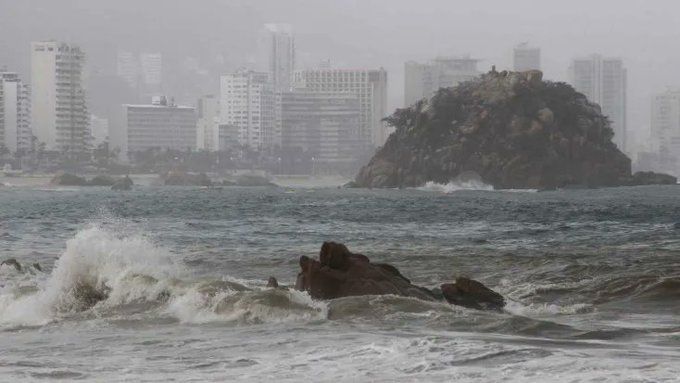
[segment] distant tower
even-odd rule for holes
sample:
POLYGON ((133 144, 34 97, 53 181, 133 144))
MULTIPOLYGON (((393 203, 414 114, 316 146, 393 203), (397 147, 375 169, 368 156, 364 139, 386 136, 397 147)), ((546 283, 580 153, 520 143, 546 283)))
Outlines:
POLYGON ((419 63, 411 61, 405 63, 405 81, 404 85, 405 99, 406 106, 409 106, 422 99, 431 97, 435 92, 441 88, 447 88, 456 86, 462 82, 471 80, 480 75, 477 66, 479 60, 466 56, 459 57, 439 57, 427 63, 419 63))
POLYGON ((120 50, 117 54, 117 76, 124 80, 129 85, 131 89, 137 90, 139 85, 139 64, 137 58, 132 52, 120 50))
POLYGON ((265 24, 265 48, 267 52, 268 66, 268 71, 271 76, 272 82, 276 90, 290 90, 292 85, 295 67, 295 43, 291 25, 287 24, 265 24))
POLYGON ((31 139, 30 114, 30 92, 28 86, 22 82, 17 73, 11 72, 4 72, 0 69, 0 145, 7 149, 13 153, 19 150, 26 150, 30 149, 31 139))
POLYGON ((525 42, 520 44, 514 48, 513 62, 515 71, 541 70, 541 52, 540 48, 536 47, 532 47, 528 45, 529 44, 525 42))
POLYGON ((570 72, 571 82, 575 89, 585 95, 590 101, 600 105, 603 114, 609 118, 614 134, 614 141, 620 150, 625 151, 627 131, 626 122, 627 90, 627 71, 624 67, 622 59, 616 58, 604 58, 596 53, 588 57, 575 59, 571 63, 570 72))
POLYGON ((237 143, 258 150, 264 148, 269 148, 280 145, 281 132, 280 127, 280 96, 274 91, 266 73, 246 70, 242 70, 234 73, 222 75, 220 81, 220 125, 232 126, 238 132, 237 143))
POLYGON ((387 116, 387 73, 383 68, 377 69, 310 69, 296 72, 296 85, 310 92, 341 92, 354 94, 358 97, 360 105, 360 119, 359 130, 353 133, 367 150, 382 146, 385 142, 390 132, 383 119, 387 116))
POLYGON ((670 89, 665 92, 654 96, 652 102, 651 131, 653 148, 654 152, 659 153, 662 157, 675 159, 680 158, 680 89, 670 89))
POLYGON ((85 152, 89 147, 90 136, 89 127, 90 117, 87 110, 85 94, 82 82, 83 67, 85 60, 85 55, 79 47, 69 44, 50 41, 31 43, 32 120, 33 132, 39 142, 44 143, 47 149, 74 154, 85 152))

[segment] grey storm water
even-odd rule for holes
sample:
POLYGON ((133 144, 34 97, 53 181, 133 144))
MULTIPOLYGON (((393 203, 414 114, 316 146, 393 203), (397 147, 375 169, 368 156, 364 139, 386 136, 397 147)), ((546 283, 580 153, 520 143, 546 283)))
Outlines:
POLYGON ((680 340, 679 295, 680 201, 673 186, 640 187, 542 192, 419 189, 374 191, 327 188, 145 188, 122 194, 103 189, 11 189, 0 195, 2 254, 14 256, 26 264, 40 262, 42 272, 28 267, 23 273, 3 265, 0 284, 0 375, 12 380, 54 378, 116 381, 139 380, 268 380, 295 381, 304 376, 318 376, 320 381, 451 381, 485 381, 492 375, 511 381, 544 381, 548 376, 561 381, 674 381, 677 377, 680 340), (305 293, 264 288, 268 276, 276 276, 282 284, 293 284, 299 255, 315 255, 324 240, 341 241, 374 259, 395 265, 414 282, 431 288, 460 275, 471 275, 505 295, 510 303, 503 312, 487 312, 393 296, 361 296, 313 302, 305 293), (105 280, 111 288, 109 299, 90 310, 80 311, 71 290, 76 280, 105 280))
POLYGON ((680 2, 676 0, 487 0, 0 0, 0 382, 389 382, 680 383, 680 49, 680 2))

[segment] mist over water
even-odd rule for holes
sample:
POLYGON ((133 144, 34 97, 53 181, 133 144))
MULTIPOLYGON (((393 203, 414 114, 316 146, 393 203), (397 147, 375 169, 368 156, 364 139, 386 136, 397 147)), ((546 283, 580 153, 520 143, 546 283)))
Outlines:
POLYGON ((680 206, 674 187, 644 187, 531 193, 427 187, 422 190, 340 190, 332 188, 142 188, 123 195, 99 188, 42 190, 10 186, 0 194, 0 259, 15 258, 25 266, 22 271, 3 265, 0 271, 0 374, 10 380, 76 379, 113 381, 187 379, 206 381, 242 380, 395 381, 546 381, 674 381, 679 374, 680 310, 680 232, 677 228, 680 206), (392 296, 347 297, 320 303, 297 291, 265 289, 266 280, 271 274, 287 285, 294 283, 299 255, 316 255, 323 240, 338 240, 374 259, 393 264, 415 283, 431 288, 462 274, 476 278, 508 298, 509 304, 502 313, 471 310, 442 303, 392 296), (43 272, 30 265, 39 261, 43 272))

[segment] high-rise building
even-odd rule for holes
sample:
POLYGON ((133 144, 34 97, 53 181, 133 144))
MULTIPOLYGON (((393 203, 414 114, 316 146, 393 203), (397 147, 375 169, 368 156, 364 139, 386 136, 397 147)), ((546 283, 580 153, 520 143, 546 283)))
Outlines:
POLYGON ((530 46, 525 42, 515 46, 513 53, 513 63, 514 71, 518 71, 541 70, 541 52, 540 48, 530 46))
POLYGON ((235 127, 238 131, 238 138, 239 144, 257 150, 279 146, 281 141, 280 118, 280 94, 274 90, 267 73, 243 70, 237 72, 221 76, 220 97, 220 124, 235 127))
POLYGON ((141 77, 144 84, 148 86, 160 86, 162 83, 162 55, 159 53, 140 53, 140 63, 141 77))
POLYGON ((32 121, 33 134, 37 137, 38 141, 45 144, 47 150, 55 150, 63 153, 76 154, 85 152, 89 147, 89 123, 90 117, 87 110, 86 100, 82 82, 83 65, 85 60, 85 55, 79 47, 64 43, 51 41, 47 42, 32 42, 31 47, 32 121))
POLYGON ((30 94, 28 86, 22 82, 17 73, 0 71, 0 147, 4 147, 13 153, 19 150, 26 150, 30 149, 32 137, 30 115, 30 94))
POLYGON ((405 105, 409 106, 422 99, 430 98, 436 92, 441 88, 447 88, 456 86, 462 82, 471 80, 480 75, 477 69, 477 64, 479 60, 467 56, 463 57, 439 57, 427 63, 419 63, 411 61, 405 63, 405 105))
POLYGON ((163 96, 155 99, 152 104, 142 105, 123 105, 124 119, 125 121, 122 134, 112 135, 111 140, 112 149, 119 148, 122 154, 126 154, 130 159, 137 152, 141 152, 151 149, 157 149, 192 150, 196 148, 196 117, 195 108, 175 105, 163 96))
POLYGON ((92 139, 93 148, 98 146, 108 140, 109 134, 109 120, 106 118, 102 118, 97 116, 93 114, 90 118, 90 128, 92 139))
POLYGON ((129 51, 119 50, 117 56, 117 75, 122 79, 133 89, 138 93, 138 97, 143 98, 150 98, 154 96, 160 96, 163 92, 163 75, 162 54, 143 52, 138 55, 129 51))
POLYGON ((139 62, 136 56, 132 52, 120 50, 117 54, 117 76, 124 80, 132 89, 137 90, 139 86, 140 75, 139 62))
POLYGON ((197 111, 198 115, 196 140, 197 138, 197 149, 208 151, 216 151, 220 150, 219 121, 219 99, 212 95, 208 95, 200 98, 198 101, 197 111))
POLYGON ((680 89, 670 89, 665 92, 654 96, 652 100, 651 127, 651 152, 648 154, 653 155, 655 160, 647 170, 653 170, 671 173, 676 175, 680 175, 680 168, 678 168, 680 157, 680 89))
POLYGON ((360 122, 358 130, 355 134, 361 140, 364 152, 384 144, 390 132, 383 120, 387 113, 387 72, 383 69, 372 70, 368 69, 339 69, 323 68, 298 71, 295 75, 296 87, 305 89, 314 92, 343 92, 352 94, 358 97, 360 105, 360 122))
POLYGON ((315 173, 324 172, 355 171, 360 154, 361 142, 356 134, 360 126, 360 120, 361 112, 359 99, 356 95, 345 92, 315 92, 302 89, 282 94, 282 148, 284 153, 305 153, 307 157, 311 159, 315 173))
POLYGON ((268 64, 268 70, 271 76, 272 83, 277 90, 285 91, 290 90, 293 80, 295 65, 295 43, 291 25, 287 24, 265 24, 265 39, 264 43, 267 54, 268 64))
POLYGON ((571 82, 575 89, 585 95, 592 102, 599 104, 603 114, 609 118, 614 134, 613 140, 621 151, 626 151, 627 123, 626 109, 627 97, 627 72, 621 59, 615 58, 604 58, 599 55, 595 54, 588 57, 574 59, 570 67, 571 82))

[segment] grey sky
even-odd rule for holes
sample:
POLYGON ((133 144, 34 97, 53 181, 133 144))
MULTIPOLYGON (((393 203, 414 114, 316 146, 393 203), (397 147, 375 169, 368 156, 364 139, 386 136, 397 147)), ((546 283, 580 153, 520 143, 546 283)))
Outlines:
POLYGON ((117 48, 159 51, 180 61, 184 55, 195 58, 212 73, 232 70, 253 60, 258 29, 266 22, 281 22, 293 24, 297 38, 298 55, 302 65, 311 65, 329 57, 335 66, 360 67, 385 67, 389 73, 390 108, 401 106, 403 94, 403 62, 410 59, 425 60, 438 55, 470 54, 484 60, 479 68, 486 70, 493 62, 501 68, 510 66, 512 47, 519 42, 527 41, 542 48, 544 71, 549 79, 566 80, 567 68, 572 57, 596 52, 624 58, 629 74, 629 129, 635 130, 648 125, 650 96, 670 86, 680 86, 680 52, 676 47, 680 39, 680 2, 669 0, 588 0, 555 1, 523 0, 454 1, 448 0, 345 0, 341 1, 291 0, 0 0, 0 64, 27 74, 29 41, 39 39, 57 39, 79 43, 88 51, 89 65, 99 71, 112 71, 117 48))

